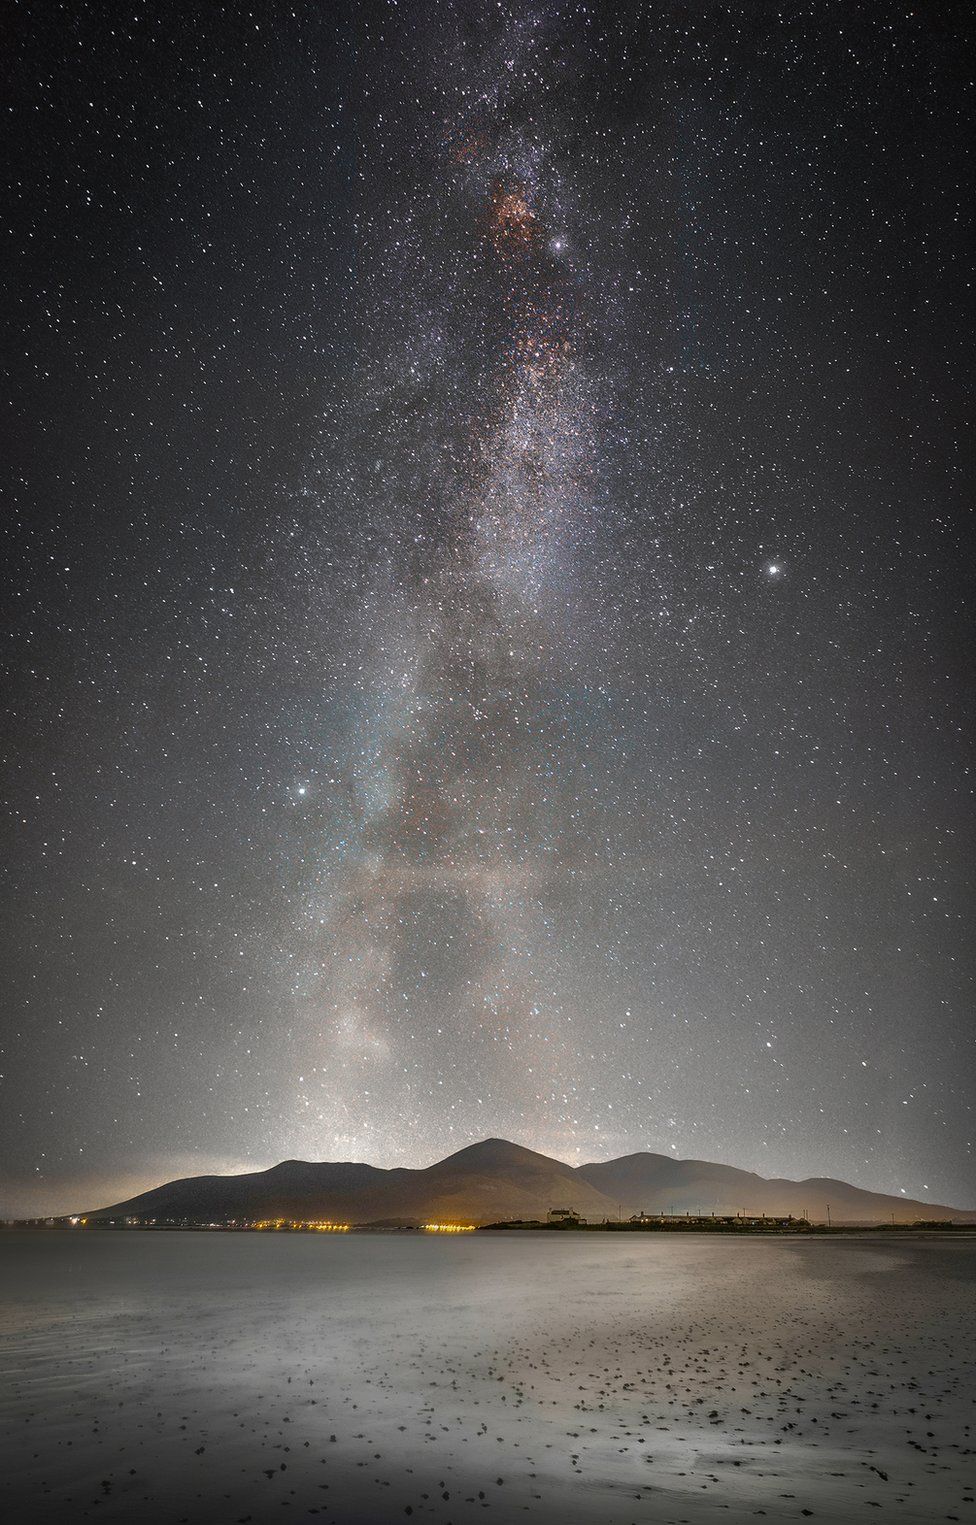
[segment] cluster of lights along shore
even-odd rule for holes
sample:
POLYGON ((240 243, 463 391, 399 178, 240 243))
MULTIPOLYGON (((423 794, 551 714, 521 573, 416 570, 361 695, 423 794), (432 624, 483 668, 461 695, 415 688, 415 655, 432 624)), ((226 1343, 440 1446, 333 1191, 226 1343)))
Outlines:
POLYGON ((303 1221, 280 1218, 258 1221, 245 1226, 258 1231, 297 1231, 331 1233, 349 1232, 351 1224, 331 1221, 303 1221))
MULTIPOLYGON (((119 1220, 90 1220, 85 1217, 72 1216, 67 1221, 71 1227, 115 1227, 120 1226, 134 1228, 197 1227, 203 1229, 224 1229, 244 1231, 265 1232, 346 1233, 359 1229, 367 1229, 372 1226, 329 1220, 299 1220, 282 1217, 258 1220, 209 1222, 192 1225, 181 1222, 177 1224, 168 1220, 126 1218, 119 1220)), ((476 1225, 468 1223, 430 1222, 417 1225, 403 1225, 426 1233, 443 1234, 455 1234, 473 1232, 476 1225)))
MULTIPOLYGON (((327 1221, 299 1221, 283 1219, 274 1219, 241 1226, 263 1231, 272 1230, 281 1230, 319 1232, 348 1232, 358 1226, 353 1224, 327 1221)), ((418 1226, 421 1231, 431 1233, 463 1233, 473 1231, 475 1225, 450 1223, 425 1223, 418 1226)))

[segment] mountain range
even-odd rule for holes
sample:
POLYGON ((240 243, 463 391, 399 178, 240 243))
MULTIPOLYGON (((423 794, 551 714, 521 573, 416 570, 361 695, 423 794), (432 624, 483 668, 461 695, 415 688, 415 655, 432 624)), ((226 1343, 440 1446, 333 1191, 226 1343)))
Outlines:
POLYGON ((791 1215, 823 1222, 829 1216, 833 1224, 948 1219, 976 1222, 976 1212, 868 1191, 839 1180, 818 1177, 799 1181, 772 1179, 726 1165, 646 1153, 575 1167, 505 1140, 488 1138, 423 1169, 386 1169, 358 1163, 289 1160, 263 1171, 232 1176, 208 1175, 175 1180, 114 1205, 85 1213, 90 1222, 123 1216, 203 1221, 279 1218, 367 1223, 472 1222, 543 1218, 551 1207, 569 1207, 591 1222, 648 1212, 791 1215))

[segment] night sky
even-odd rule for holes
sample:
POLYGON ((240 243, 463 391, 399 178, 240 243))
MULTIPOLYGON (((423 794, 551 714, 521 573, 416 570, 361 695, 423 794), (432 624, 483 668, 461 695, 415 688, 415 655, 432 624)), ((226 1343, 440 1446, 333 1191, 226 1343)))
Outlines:
POLYGON ((36 2, 3 7, 7 114, 5 418, 4 1004, 0 1091, 0 1212, 86 1208, 177 1174, 262 1167, 291 1156, 421 1165, 486 1135, 502 1135, 576 1163, 648 1149, 786 1175, 834 1174, 871 1188, 973 1206, 972 697, 969 666, 972 120, 965 5, 698 3, 422 0, 236 5, 36 2))

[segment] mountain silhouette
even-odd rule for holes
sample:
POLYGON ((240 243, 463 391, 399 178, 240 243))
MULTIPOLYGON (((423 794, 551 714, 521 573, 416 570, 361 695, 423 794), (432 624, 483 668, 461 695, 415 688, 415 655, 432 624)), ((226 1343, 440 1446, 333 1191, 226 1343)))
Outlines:
POLYGON ((492 1222, 508 1218, 543 1219, 550 1207, 571 1207, 592 1223, 643 1212, 792 1215, 822 1222, 829 1215, 834 1224, 947 1219, 976 1222, 976 1212, 868 1191, 841 1181, 818 1177, 800 1181, 769 1179, 726 1165, 646 1153, 575 1167, 503 1139, 490 1138, 462 1149, 424 1169, 386 1169, 358 1163, 287 1160, 267 1170, 234 1176, 200 1176, 171 1181, 118 1204, 85 1213, 90 1222, 124 1216, 199 1222, 280 1218, 358 1223, 443 1221, 492 1222))

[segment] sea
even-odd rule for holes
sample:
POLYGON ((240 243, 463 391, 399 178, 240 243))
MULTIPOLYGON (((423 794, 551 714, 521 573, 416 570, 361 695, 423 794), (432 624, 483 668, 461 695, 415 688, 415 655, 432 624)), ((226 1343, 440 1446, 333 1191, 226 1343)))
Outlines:
POLYGON ((976 1519, 976 1237, 865 1236, 834 1238, 520 1232, 453 1235, 98 1231, 0 1232, 0 1511, 11 1522, 316 1522, 351 1525, 398 1521, 525 1521, 583 1525, 724 1521, 932 1521, 976 1519))

